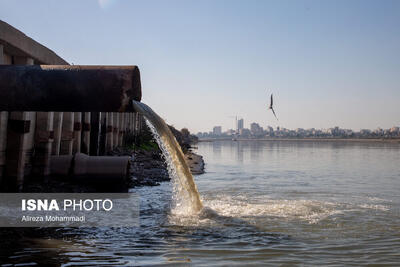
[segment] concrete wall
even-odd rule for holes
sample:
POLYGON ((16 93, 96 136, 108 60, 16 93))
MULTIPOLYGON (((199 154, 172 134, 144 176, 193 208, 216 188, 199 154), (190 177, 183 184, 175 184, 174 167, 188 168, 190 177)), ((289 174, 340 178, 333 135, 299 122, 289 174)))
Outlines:
MULTIPOLYGON (((54 117, 53 112, 33 112, 15 111, 11 112, 0 110, 0 189, 4 190, 5 186, 9 190, 21 190, 23 186, 25 177, 33 173, 36 175, 49 175, 49 159, 51 152, 54 135, 53 127, 54 117), (35 150, 35 158, 33 155, 35 150)), ((45 64, 57 64, 68 65, 68 63, 49 49, 40 44, 6 23, 0 20, 0 65, 22 65, 45 64)))
MULTIPOLYGON (((93 155, 103 155, 116 147, 123 145, 123 139, 129 133, 138 134, 143 126, 143 120, 135 113, 108 112, 88 110, 93 112, 74 112, 63 110, 55 112, 51 109, 45 109, 43 113, 36 109, 28 111, 18 111, 0 110, 0 191, 22 190, 26 176, 33 175, 42 177, 50 174, 50 155, 68 155, 82 151, 82 152, 93 155)), ((66 61, 53 52, 3 21, 0 20, 0 65, 69 65, 66 61)), ((138 73, 138 82, 135 86, 140 88, 140 77, 138 73)))
POLYGON ((24 58, 28 57, 33 60, 32 64, 66 65, 70 65, 67 62, 51 50, 32 39, 20 31, 5 22, 0 19, 0 42, 3 46, 3 64, 24 64, 24 58), (21 58, 22 62, 19 62, 21 58))

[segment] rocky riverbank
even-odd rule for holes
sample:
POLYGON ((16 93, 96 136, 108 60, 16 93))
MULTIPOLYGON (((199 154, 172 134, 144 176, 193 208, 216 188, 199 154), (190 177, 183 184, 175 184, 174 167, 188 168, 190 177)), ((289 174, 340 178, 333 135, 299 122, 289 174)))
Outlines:
MULTIPOLYGON (((148 151, 141 150, 137 151, 129 151, 122 154, 131 153, 132 157, 131 164, 129 187, 144 186, 157 186, 161 182, 170 180, 169 173, 168 175, 167 165, 163 158, 161 154, 158 150, 154 151, 148 151)), ((202 156, 196 154, 188 150, 185 154, 185 159, 193 175, 194 174, 200 174, 204 173, 204 161, 202 156)), ((119 154, 122 152, 116 152, 119 154)))
POLYGON ((189 152, 185 153, 185 159, 193 175, 194 174, 203 174, 204 172, 204 161, 202 156, 192 152, 193 151, 187 151, 189 152))
MULTIPOLYGON (((111 154, 117 156, 131 156, 130 180, 128 182, 128 187, 145 186, 156 186, 160 184, 160 182, 169 181, 170 179, 168 172, 167 165, 159 149, 148 150, 138 149, 116 148, 111 154)), ((185 160, 189 167, 192 174, 200 174, 204 173, 204 162, 203 157, 189 150, 187 150, 185 154, 185 160)))
MULTIPOLYGON (((117 149, 112 152, 113 155, 127 155, 132 156, 131 165, 129 187, 144 186, 155 186, 164 181, 169 181, 170 179, 167 168, 167 165, 163 158, 162 154, 149 130, 145 129, 142 133, 138 142, 137 138, 132 138, 133 144, 132 149, 128 149, 127 147, 117 149)), ((172 126, 168 126, 171 130, 185 155, 185 159, 193 175, 194 174, 200 174, 204 173, 204 162, 203 157, 194 153, 191 149, 191 145, 197 142, 198 138, 191 134, 185 127, 180 132, 172 126)))

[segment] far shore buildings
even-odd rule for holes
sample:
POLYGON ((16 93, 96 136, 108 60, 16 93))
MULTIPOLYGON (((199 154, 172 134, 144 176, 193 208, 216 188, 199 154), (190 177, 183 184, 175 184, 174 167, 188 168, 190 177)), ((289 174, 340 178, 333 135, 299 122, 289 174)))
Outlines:
POLYGON ((200 132, 196 135, 200 138, 211 138, 225 138, 229 139, 234 138, 247 138, 251 139, 266 138, 400 138, 400 127, 394 126, 389 129, 378 128, 374 130, 366 129, 361 129, 357 132, 350 129, 343 129, 337 126, 326 129, 319 129, 311 128, 307 129, 299 128, 291 130, 282 127, 278 127, 274 130, 272 126, 267 126, 265 129, 255 122, 250 124, 250 129, 244 128, 243 119, 238 120, 238 121, 236 130, 230 129, 222 133, 222 126, 215 126, 212 132, 200 132))

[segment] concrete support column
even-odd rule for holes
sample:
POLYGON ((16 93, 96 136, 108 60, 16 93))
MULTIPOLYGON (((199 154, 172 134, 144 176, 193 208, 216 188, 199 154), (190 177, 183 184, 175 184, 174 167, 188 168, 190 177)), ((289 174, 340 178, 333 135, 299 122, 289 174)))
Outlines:
POLYGON ((125 129, 126 133, 130 133, 130 113, 126 113, 124 114, 125 116, 125 129))
POLYGON ((130 113, 125 113, 125 117, 126 131, 127 132, 129 133, 130 129, 130 113))
POLYGON ((52 155, 60 155, 60 148, 62 131, 63 117, 63 112, 54 112, 54 119, 53 123, 54 135, 54 140, 52 144, 52 155))
POLYGON ((106 144, 107 130, 107 113, 105 112, 101 112, 100 115, 100 134, 99 151, 99 155, 104 155, 106 152, 106 148, 107 142, 106 144))
POLYGON ((129 129, 131 133, 134 133, 134 124, 133 120, 134 116, 134 113, 130 113, 129 116, 130 114, 129 118, 130 122, 130 129, 129 129))
POLYGON ((140 129, 140 117, 138 113, 135 113, 135 118, 134 116, 135 124, 134 122, 135 128, 135 133, 138 134, 140 129))
POLYGON ((7 185, 12 189, 21 190, 24 182, 24 177, 27 173, 24 166, 30 161, 29 157, 32 153, 33 140, 30 140, 34 133, 35 117, 35 112, 11 112, 9 116, 7 136, 6 165, 7 185))
POLYGON ((106 153, 112 150, 113 148, 113 116, 111 112, 107 112, 106 115, 106 153))
POLYGON ((1 112, 0 113, 0 186, 2 183, 2 179, 5 167, 6 161, 6 157, 7 137, 7 128, 9 112, 3 111, 1 112))
POLYGON ((142 132, 145 126, 145 119, 142 114, 141 116, 140 114, 140 122, 139 131, 142 132))
POLYGON ((4 47, 1 43, 0 45, 0 65, 5 64, 4 53, 4 47))
POLYGON ((136 128, 135 123, 135 119, 136 113, 131 113, 131 130, 133 134, 135 134, 135 130, 136 128))
POLYGON ((123 121, 123 129, 122 127, 123 133, 122 144, 125 145, 127 133, 128 133, 128 113, 122 113, 123 121))
MULTIPOLYGON (((25 176, 30 175, 31 173, 32 168, 33 164, 33 155, 35 139, 36 117, 36 113, 34 112, 27 112, 26 116, 28 117, 31 122, 30 125, 30 129, 28 134, 26 147, 25 170, 25 176)), ((25 56, 20 57, 16 56, 14 60, 14 64, 27 65, 32 65, 34 64, 34 60, 32 58, 28 57, 23 57, 25 56)))
POLYGON ((133 130, 136 136, 138 132, 138 113, 134 113, 133 120, 133 126, 134 124, 133 130))
POLYGON ((35 154, 33 170, 33 174, 37 176, 46 176, 50 174, 50 160, 52 149, 52 145, 54 137, 53 124, 54 126, 54 112, 36 112, 36 121, 35 144, 35 154))
POLYGON ((74 112, 74 133, 73 150, 73 154, 82 152, 81 151, 81 142, 82 124, 82 113, 80 112, 74 112))
POLYGON ((118 146, 119 142, 119 114, 118 112, 114 112, 113 115, 113 148, 116 148, 118 146))
POLYGON ((26 112, 30 114, 28 114, 29 120, 31 121, 30 126, 30 128, 27 139, 26 159, 25 164, 25 176, 30 175, 32 170, 33 164, 33 155, 35 142, 35 138, 36 118, 36 112, 26 112))
POLYGON ((60 154, 63 155, 72 155, 73 149, 73 137, 74 131, 73 133, 74 127, 74 113, 72 112, 64 112, 63 116, 62 129, 61 139, 60 150, 60 154))
POLYGON ((119 133, 118 146, 122 146, 123 144, 124 133, 125 129, 124 122, 125 122, 124 117, 125 119, 124 114, 126 113, 120 113, 119 116, 119 133))
POLYGON ((81 152, 86 154, 89 155, 90 151, 90 139, 91 121, 91 116, 90 112, 85 112, 83 113, 82 134, 82 139, 81 152))
POLYGON ((89 154, 93 156, 97 156, 100 155, 102 149, 101 148, 101 128, 102 124, 101 117, 104 113, 100 112, 94 112, 90 113, 90 143, 89 154))
POLYGON ((138 134, 138 114, 137 112, 133 114, 132 122, 133 128, 133 130, 132 130, 135 136, 136 135, 138 134))
POLYGON ((138 119, 139 123, 138 128, 138 133, 139 135, 142 131, 145 123, 145 121, 144 117, 140 114, 138 112, 138 119))
POLYGON ((128 113, 128 129, 129 133, 133 134, 132 129, 133 129, 132 120, 133 113, 128 113))

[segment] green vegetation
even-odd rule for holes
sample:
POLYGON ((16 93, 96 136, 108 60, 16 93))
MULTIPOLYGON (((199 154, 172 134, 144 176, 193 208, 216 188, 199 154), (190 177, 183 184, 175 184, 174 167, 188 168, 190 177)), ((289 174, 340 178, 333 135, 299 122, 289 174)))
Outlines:
POLYGON ((152 141, 145 143, 141 143, 140 145, 132 144, 131 146, 127 146, 131 149, 135 150, 139 150, 150 151, 159 150, 158 144, 152 141))
POLYGON ((124 144, 127 148, 135 150, 152 151, 159 150, 159 149, 158 145, 153 137, 151 132, 149 128, 147 126, 139 133, 141 134, 136 135, 132 133, 129 133, 125 134, 124 140, 124 144))
MULTIPOLYGON (((145 126, 140 133, 141 134, 136 135, 132 133, 126 133, 124 137, 124 146, 130 149, 136 150, 151 151, 155 151, 160 150, 149 128, 145 126)), ((176 130, 173 126, 169 126, 170 129, 184 152, 187 152, 190 148, 192 144, 197 142, 199 140, 193 135, 191 135, 188 129, 184 128, 180 131, 176 130)))

